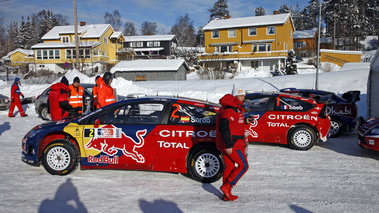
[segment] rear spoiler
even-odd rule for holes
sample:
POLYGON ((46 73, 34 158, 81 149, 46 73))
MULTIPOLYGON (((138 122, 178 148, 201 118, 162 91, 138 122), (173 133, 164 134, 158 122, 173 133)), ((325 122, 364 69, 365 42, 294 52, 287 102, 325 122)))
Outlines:
POLYGON ((346 100, 346 101, 350 103, 354 103, 360 100, 360 91, 356 90, 352 91, 349 91, 343 94, 341 97, 346 100))

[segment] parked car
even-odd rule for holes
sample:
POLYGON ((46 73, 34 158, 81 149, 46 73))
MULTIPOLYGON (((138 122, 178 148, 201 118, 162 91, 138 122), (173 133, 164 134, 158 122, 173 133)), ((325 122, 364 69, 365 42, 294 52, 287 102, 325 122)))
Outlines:
POLYGON ((7 96, 0 94, 0 110, 5 110, 9 109, 11 102, 10 98, 7 96))
POLYGON ((248 135, 249 142, 263 142, 283 144, 287 144, 294 149, 301 150, 309 150, 317 143, 321 141, 324 142, 328 139, 328 133, 330 126, 330 119, 326 112, 326 105, 309 98, 305 98, 288 94, 282 93, 267 92, 253 93, 247 92, 245 104, 247 111, 244 117, 251 117, 254 121, 246 127, 248 135))
POLYGON ((327 97, 329 100, 327 104, 327 112, 331 118, 331 129, 330 131, 331 137, 337 137, 343 132, 351 132, 356 130, 359 124, 358 111, 357 105, 354 103, 360 100, 359 96, 361 91, 349 91, 345 93, 341 97, 332 92, 324 91, 320 90, 306 89, 287 88, 279 91, 283 92, 310 98, 321 99, 327 97))
POLYGON ((48 173, 55 175, 67 175, 74 171, 80 162, 81 169, 111 169, 144 170, 184 173, 188 173, 196 180, 203 182, 213 182, 221 179, 224 168, 221 153, 217 150, 215 140, 215 131, 216 113, 220 110, 218 105, 191 99, 155 96, 140 98, 126 99, 96 110, 81 117, 54 122, 47 122, 35 127, 25 135, 22 141, 22 161, 28 164, 38 166, 42 164, 48 173))
POLYGON ((379 151, 379 118, 373 118, 363 123, 362 124, 359 128, 357 133, 358 139, 357 141, 359 146, 366 149, 370 149, 372 150, 379 151))
MULTIPOLYGON (((49 120, 51 119, 48 113, 48 106, 47 102, 48 98, 48 95, 51 90, 49 86, 48 88, 43 91, 35 100, 35 109, 37 114, 44 120, 49 120)), ((86 102, 87 105, 83 105, 84 109, 83 110, 83 114, 86 114, 94 110, 92 106, 93 98, 92 94, 92 90, 95 85, 96 84, 83 83, 79 84, 84 88, 84 94, 86 98, 85 102, 86 102)))

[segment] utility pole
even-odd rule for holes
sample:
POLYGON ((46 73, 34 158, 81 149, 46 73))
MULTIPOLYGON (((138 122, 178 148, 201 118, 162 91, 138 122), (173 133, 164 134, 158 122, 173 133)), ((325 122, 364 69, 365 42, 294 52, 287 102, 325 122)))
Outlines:
POLYGON ((318 90, 318 82, 319 84, 318 80, 320 79, 318 79, 320 64, 320 42, 321 26, 321 0, 319 0, 319 18, 318 35, 318 40, 317 57, 317 64, 316 75, 315 90, 318 90))
POLYGON ((80 71, 79 64, 79 44, 78 33, 77 16, 77 11, 76 0, 73 0, 74 8, 74 19, 75 37, 76 53, 76 70, 77 68, 79 72, 80 71))

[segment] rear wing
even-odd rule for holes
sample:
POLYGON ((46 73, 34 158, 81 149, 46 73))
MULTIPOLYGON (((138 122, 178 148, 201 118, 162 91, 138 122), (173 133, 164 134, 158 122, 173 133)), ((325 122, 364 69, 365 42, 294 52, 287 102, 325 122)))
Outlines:
POLYGON ((341 97, 346 100, 346 101, 350 103, 354 103, 360 100, 360 91, 356 90, 352 91, 349 91, 343 94, 341 97))

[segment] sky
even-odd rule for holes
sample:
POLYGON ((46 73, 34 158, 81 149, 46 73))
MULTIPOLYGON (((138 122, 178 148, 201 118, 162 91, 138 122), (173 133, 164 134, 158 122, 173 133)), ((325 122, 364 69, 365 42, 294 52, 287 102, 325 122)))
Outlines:
MULTIPOLYGON (((123 22, 130 21, 134 22, 136 28, 139 29, 144 21, 157 23, 159 34, 168 34, 178 18, 188 13, 190 18, 193 22, 194 27, 201 27, 208 23, 210 13, 208 12, 217 0, 194 0, 190 1, 186 0, 125 0, 121 1, 117 0, 76 0, 77 4, 78 23, 83 20, 88 24, 100 24, 104 23, 104 16, 106 12, 113 13, 114 9, 119 11, 123 22)), ((61 14, 68 17, 70 24, 74 24, 73 5, 73 1, 57 0, 0 0, 0 15, 4 20, 5 25, 17 21, 19 24, 22 16, 26 17, 44 10, 51 10, 55 14, 61 14)), ((256 1, 248 0, 228 0, 227 2, 229 11, 232 18, 254 16, 256 8, 261 7, 265 9, 266 15, 270 15, 281 6, 285 4, 292 6, 295 10, 297 2, 300 8, 304 8, 309 1, 301 0, 297 1, 285 0, 256 1)))

